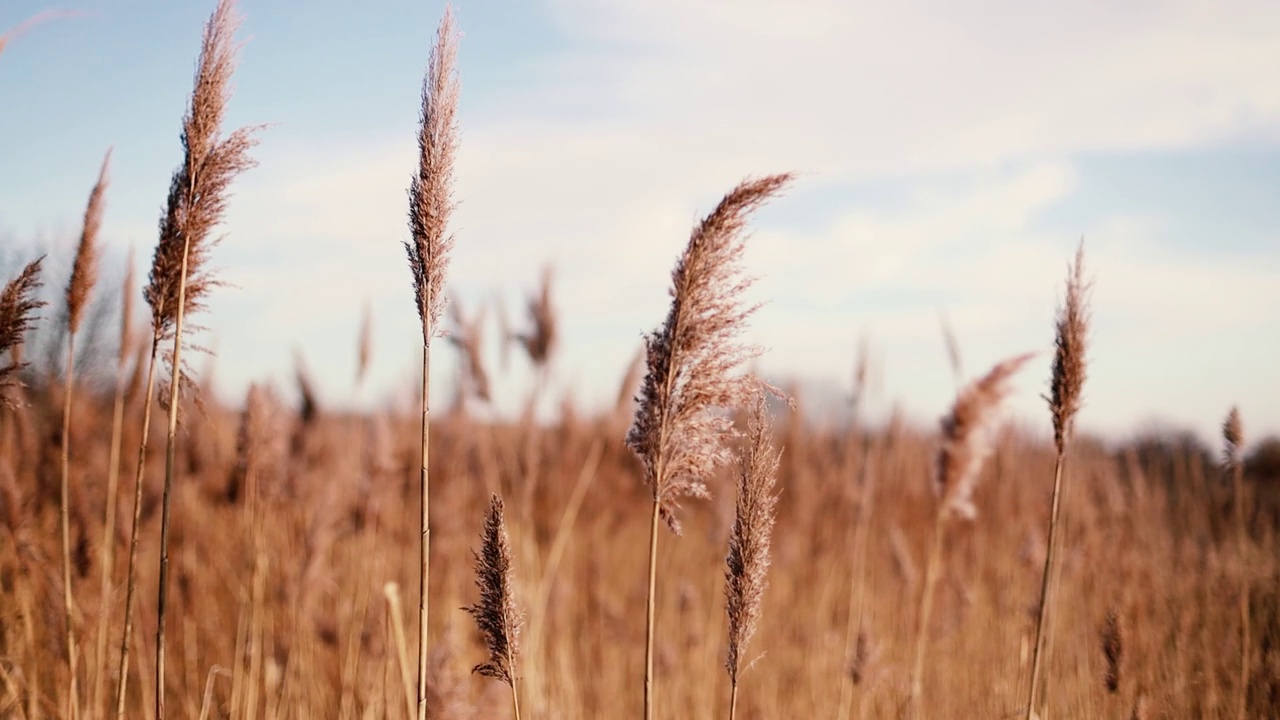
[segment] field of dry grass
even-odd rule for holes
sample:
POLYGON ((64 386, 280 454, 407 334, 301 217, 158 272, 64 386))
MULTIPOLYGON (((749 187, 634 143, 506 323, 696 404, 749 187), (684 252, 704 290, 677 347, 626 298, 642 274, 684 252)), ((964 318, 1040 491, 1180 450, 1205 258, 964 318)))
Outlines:
MULTIPOLYGON (((118 303, 97 283, 96 227, 111 205, 107 163, 92 190, 71 276, 52 278, 42 263, 0 268, 0 718, 10 718, 548 718, 1025 718, 1034 674, 1038 718, 1280 718, 1280 441, 1249 438, 1248 419, 1231 414, 1219 450, 1182 436, 1109 441, 1070 432, 1082 389, 1087 397, 1087 281, 1078 255, 1057 329, 1057 357, 1014 358, 937 403, 942 428, 862 422, 856 409, 868 368, 851 358, 850 412, 839 422, 817 420, 802 397, 762 391, 743 367, 754 351, 734 339, 751 312, 738 305, 737 262, 750 212, 789 182, 784 174, 742 183, 697 225, 673 275, 673 304, 635 368, 620 374, 618 407, 595 415, 565 401, 555 421, 480 419, 463 402, 427 415, 431 350, 462 353, 462 395, 482 404, 490 392, 475 330, 461 312, 443 314, 448 253, 468 250, 448 229, 455 134, 452 29, 442 24, 424 88, 420 167, 412 188, 408 259, 423 333, 423 383, 402 392, 414 402, 360 414, 324 408, 301 371, 296 404, 274 388, 254 385, 238 407, 221 404, 197 377, 182 380, 183 321, 216 286, 208 237, 220 221, 231 181, 252 165, 253 131, 220 129, 233 61, 231 3, 224 0, 210 21, 150 276, 143 290, 126 281, 118 303), (1015 371, 1052 388, 1041 428, 999 427, 996 410, 1015 371), (77 352, 80 331, 114 335, 84 303, 120 305, 118 352, 77 352), (33 325, 59 353, 23 351, 33 325), (131 304, 141 294, 150 309, 142 331, 131 304), (431 342, 451 321, 450 345, 431 342)), ((509 337, 543 373, 560 342, 548 277, 529 305, 531 331, 509 337)), ((368 334, 352 335, 352 353, 369 363, 368 334)))

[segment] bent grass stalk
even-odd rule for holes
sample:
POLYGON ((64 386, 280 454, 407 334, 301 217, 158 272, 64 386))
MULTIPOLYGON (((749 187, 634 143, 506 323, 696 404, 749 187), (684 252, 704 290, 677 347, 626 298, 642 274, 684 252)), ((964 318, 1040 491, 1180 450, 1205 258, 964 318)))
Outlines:
POLYGON ((1025 354, 1005 361, 997 365, 985 376, 975 381, 960 391, 950 412, 942 421, 942 444, 938 452, 935 485, 940 497, 933 527, 918 615, 916 640, 910 687, 910 718, 923 718, 923 670, 935 589, 940 571, 943 537, 949 518, 956 515, 972 520, 978 515, 972 499, 983 465, 992 450, 989 437, 998 414, 999 406, 1010 391, 1008 384, 1012 377, 1034 354, 1025 354))
POLYGON ((708 498, 706 481, 715 469, 729 459, 725 440, 733 431, 729 419, 711 414, 713 410, 741 406, 758 392, 758 385, 748 374, 734 374, 739 365, 758 355, 760 350, 740 344, 735 338, 756 307, 742 307, 741 296, 751 283, 739 274, 747 216, 790 183, 789 173, 744 181, 731 191, 694 229, 672 275, 672 302, 665 322, 645 340, 646 372, 627 445, 641 461, 652 496, 649 545, 644 692, 644 717, 649 720, 654 716, 653 681, 658 529, 661 518, 672 532, 680 535, 680 523, 676 516, 681 497, 708 498))

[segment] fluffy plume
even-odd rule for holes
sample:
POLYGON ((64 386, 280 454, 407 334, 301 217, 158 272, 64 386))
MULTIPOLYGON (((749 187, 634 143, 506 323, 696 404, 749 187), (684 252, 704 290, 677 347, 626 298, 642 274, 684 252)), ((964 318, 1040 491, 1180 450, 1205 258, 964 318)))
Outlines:
POLYGON ((1071 435, 1074 418, 1080 406, 1081 393, 1087 374, 1087 362, 1086 357, 1089 316, 1086 297, 1089 287, 1083 277, 1083 244, 1081 244, 1069 269, 1065 302, 1058 312, 1056 320, 1055 348, 1051 376, 1051 392, 1048 398, 1053 421, 1055 443, 1060 453, 1071 435))
POLYGON ((111 154, 109 149, 102 163, 98 179, 90 194, 84 217, 83 227, 66 292, 66 306, 68 329, 73 334, 78 331, 88 296, 96 282, 98 274, 99 252, 97 237, 101 226, 105 200, 105 194, 108 182, 107 177, 111 154))
POLYGON ((1222 430, 1225 443, 1225 450, 1228 463, 1232 465, 1238 462, 1244 441, 1242 420, 1238 408, 1233 406, 1223 424, 1222 430))
POLYGON ((159 236, 144 297, 152 309, 152 333, 159 338, 172 331, 177 318, 180 289, 185 279, 184 315, 199 310, 215 283, 208 260, 215 241, 210 234, 223 218, 232 180, 254 164, 247 153, 256 143, 253 134, 256 128, 240 128, 224 138, 219 133, 231 90, 230 83, 235 61, 233 36, 239 22, 233 13, 233 0, 221 0, 205 28, 190 106, 183 119, 182 142, 185 159, 172 176, 166 206, 159 223, 159 236))
POLYGON ((737 336, 756 307, 742 307, 741 296, 751 282, 740 273, 747 216, 790 183, 791 174, 780 174, 743 182, 722 199, 717 207, 694 228, 687 246, 672 274, 671 307, 663 324, 646 338, 646 374, 640 390, 639 406, 626 441, 644 466, 645 478, 670 530, 679 535, 681 526, 676 516, 681 496, 709 497, 705 480, 730 457, 724 440, 731 430, 731 421, 713 410, 744 405, 758 389, 754 379, 734 372, 741 364, 759 354, 757 349, 739 344, 737 336))
POLYGON ((372 325, 373 321, 371 306, 366 302, 363 312, 358 343, 356 378, 357 387, 362 385, 370 364, 372 355, 373 333, 372 325))
POLYGON ((1025 354, 1005 361, 995 366, 987 375, 972 383, 960 392, 951 411, 942 421, 943 442, 937 457, 936 483, 946 509, 968 519, 976 518, 976 509, 972 503, 972 498, 983 464, 992 451, 989 436, 1000 405, 1010 391, 1009 381, 1035 354, 1025 354))
POLYGON ((469 391, 482 401, 488 402, 491 398, 489 377, 483 361, 483 328, 485 320, 485 311, 483 307, 473 316, 469 318, 465 316, 460 303, 455 300, 449 304, 450 317, 456 329, 448 334, 447 339, 458 351, 461 356, 464 379, 459 390, 459 398, 464 398, 469 391))
POLYGON ((476 584, 481 594, 479 602, 465 609, 475 620, 485 640, 488 656, 487 662, 474 666, 473 672, 500 680, 514 687, 516 675, 515 662, 520 650, 520 636, 524 619, 514 600, 510 545, 503 514, 504 508, 502 498, 492 495, 484 527, 481 553, 475 553, 476 584))
POLYGON ((735 517, 730 536, 725 575, 726 610, 728 618, 728 651, 725 665, 732 681, 736 686, 741 668, 743 655, 755 631, 761 612, 761 604, 767 584, 767 573, 770 563, 771 536, 775 518, 776 496, 774 492, 781 454, 773 448, 765 400, 762 393, 756 400, 750 415, 747 443, 740 461, 735 517))
POLYGON ((515 334, 515 338, 525 350, 534 365, 541 368, 546 366, 558 343, 558 320, 551 296, 553 269, 549 266, 543 270, 539 291, 527 300, 527 310, 531 329, 527 332, 515 334))
POLYGON ((23 341, 23 337, 35 320, 34 312, 44 306, 44 302, 36 299, 35 294, 41 284, 39 275, 44 257, 42 256, 26 266, 17 278, 8 283, 0 295, 0 357, 10 352, 13 356, 7 363, 0 366, 0 404, 11 405, 7 392, 11 388, 19 385, 17 375, 26 365, 16 357, 16 349, 23 341))
POLYGON ((404 242, 413 278, 416 306, 423 324, 424 342, 429 345, 432 336, 436 334, 445 298, 443 290, 449 252, 454 242, 447 227, 453 207, 452 194, 454 161, 458 142, 456 116, 460 85, 455 70, 457 39, 450 8, 446 8, 430 58, 427 75, 424 81, 418 143, 420 153, 418 173, 411 180, 409 218, 411 241, 404 242))
POLYGON ((1120 666, 1123 654, 1122 635, 1116 613, 1112 610, 1107 613, 1100 636, 1103 654, 1106 661, 1106 669, 1104 675, 1104 683, 1108 692, 1114 694, 1118 692, 1120 679, 1120 666))

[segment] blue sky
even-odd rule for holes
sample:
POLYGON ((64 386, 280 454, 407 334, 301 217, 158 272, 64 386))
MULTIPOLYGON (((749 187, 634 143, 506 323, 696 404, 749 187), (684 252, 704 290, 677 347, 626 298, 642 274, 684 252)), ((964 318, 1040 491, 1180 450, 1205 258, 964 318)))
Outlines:
MULTIPOLYGON (((498 296, 517 317, 545 262, 555 265, 565 341, 554 370, 557 387, 588 403, 608 403, 641 335, 662 319, 670 268, 695 219, 744 175, 795 169, 795 188, 757 215, 747 261, 762 308, 746 337, 766 347, 759 366, 772 376, 804 378, 821 401, 847 389, 859 335, 869 336, 883 381, 874 410, 898 403, 924 423, 943 413, 954 388, 937 325, 943 309, 961 341, 967 375, 1019 351, 1043 350, 1042 361, 1021 376, 1013 413, 1040 426, 1053 316, 1066 263, 1082 236, 1096 283, 1091 374, 1081 425, 1097 432, 1126 434, 1156 420, 1210 434, 1233 402, 1256 433, 1280 432, 1280 202, 1280 5, 1270 2, 1057 3, 963 0, 942 11, 921 0, 889 4, 822 0, 689 3, 683 0, 458 2, 463 90, 452 290, 469 309, 498 296)), ((255 378, 287 382, 295 349, 304 353, 328 403, 353 403, 354 343, 364 301, 373 305, 377 344, 367 402, 410 402, 417 328, 402 247, 421 78, 443 4, 427 2, 311 3, 241 0, 243 48, 228 123, 269 124, 254 155, 261 164, 238 181, 216 260, 229 284, 210 303, 203 342, 216 349, 217 387, 234 401, 255 378)), ((0 56, 0 233, 7 255, 70 245, 102 154, 115 147, 104 235, 117 266, 133 244, 144 268, 171 170, 179 160, 178 131, 209 2, 83 0, 59 7, 77 14, 29 29, 0 56)), ((531 374, 517 357, 496 385, 501 407, 517 407, 531 374)), ((10 0, 0 6, 0 29, 51 8, 45 0, 10 0)), ((452 395, 452 357, 435 365, 435 397, 452 395)))

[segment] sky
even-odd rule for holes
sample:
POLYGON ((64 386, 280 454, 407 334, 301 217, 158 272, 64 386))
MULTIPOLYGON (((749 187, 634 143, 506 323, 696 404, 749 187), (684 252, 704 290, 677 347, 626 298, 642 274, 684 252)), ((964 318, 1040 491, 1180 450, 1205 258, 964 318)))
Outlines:
MULTIPOLYGON (((878 380, 872 414, 898 407, 920 423, 934 423, 956 392, 938 320, 944 314, 958 339, 966 378, 1022 351, 1042 353, 1018 379, 1010 413, 1047 435, 1046 392, 1054 319, 1069 259, 1083 240, 1093 291, 1089 377, 1079 422, 1082 429, 1115 437, 1158 426, 1194 429, 1207 439, 1236 403, 1252 436, 1280 432, 1280 6, 1274 2, 1027 3, 1005 0, 876 3, 833 0, 698 2, 683 0, 462 0, 455 5, 462 91, 450 292, 468 313, 497 299, 517 324, 544 265, 553 265, 563 341, 551 374, 555 391, 594 407, 611 406, 625 367, 665 314, 671 269, 696 220, 744 177, 794 170, 794 186, 753 217, 745 264, 756 280, 749 299, 764 303, 743 337, 765 348, 757 369, 777 381, 796 380, 814 412, 829 412, 849 393, 860 337, 869 342, 878 380)), ((300 353, 329 405, 412 404, 420 334, 403 247, 421 82, 443 3, 394 0, 360 3, 242 0, 241 50, 227 127, 264 124, 252 169, 237 181, 214 260, 224 281, 200 318, 219 394, 237 403, 251 380, 288 384, 300 353), (355 389, 356 338, 366 302, 374 319, 374 363, 366 387, 355 389)), ((0 57, 0 245, 9 265, 46 248, 65 267, 102 156, 113 148, 104 233, 109 275, 118 277, 132 247, 144 278, 170 174, 182 157, 177 135, 210 2, 139 0, 6 0, 0 4, 0 32, 48 9, 69 11, 10 40, 0 57)), ((496 312, 488 313, 488 350, 500 412, 520 407, 533 373, 522 356, 499 366, 496 312)), ((449 398, 458 379, 454 355, 433 362, 433 397, 449 398)))

